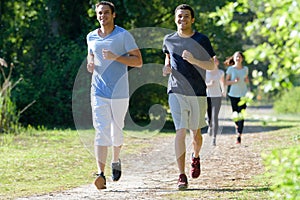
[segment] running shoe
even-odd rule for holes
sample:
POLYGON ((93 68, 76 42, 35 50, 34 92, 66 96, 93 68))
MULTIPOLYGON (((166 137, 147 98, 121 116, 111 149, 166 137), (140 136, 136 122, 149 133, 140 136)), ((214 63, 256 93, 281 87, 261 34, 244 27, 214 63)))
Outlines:
POLYGON ((236 144, 241 144, 241 136, 238 136, 236 142, 236 144))
POLYGON ((184 174, 180 174, 179 177, 177 185, 179 190, 183 190, 187 189, 188 185, 188 183, 187 176, 184 174))
POLYGON ((119 158, 119 161, 115 163, 113 163, 111 164, 112 170, 112 180, 114 181, 118 181, 120 179, 121 175, 121 161, 119 158))
POLYGON ((216 138, 214 137, 212 141, 212 145, 215 146, 216 146, 216 138))
POLYGON ((103 173, 103 171, 101 174, 97 174, 96 173, 97 177, 94 181, 94 184, 98 190, 105 189, 106 189, 106 179, 103 173))
POLYGON ((191 169, 191 177, 193 178, 197 178, 199 177, 201 173, 200 164, 200 157, 196 158, 195 159, 194 154, 192 154, 192 158, 191 169))
POLYGON ((207 133, 210 135, 208 136, 212 136, 212 129, 209 125, 207 133))

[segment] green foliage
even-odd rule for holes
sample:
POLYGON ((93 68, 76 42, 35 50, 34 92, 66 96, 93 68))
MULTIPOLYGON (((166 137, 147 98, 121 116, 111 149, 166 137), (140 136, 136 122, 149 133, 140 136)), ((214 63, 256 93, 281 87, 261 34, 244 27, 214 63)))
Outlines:
POLYGON ((8 75, 6 73, 4 67, 8 67, 7 63, 1 57, 0 59, 0 69, 2 73, 2 75, 0 78, 0 129, 0 133, 18 133, 20 126, 19 121, 19 117, 20 113, 18 112, 15 104, 11 99, 11 92, 13 88, 18 82, 14 83, 11 80, 11 76, 14 66, 14 64, 10 65, 8 75))
POLYGON ((247 106, 251 105, 251 103, 253 103, 254 94, 251 92, 247 92, 245 96, 243 97, 241 97, 241 99, 239 103, 238 102, 238 106, 243 106, 241 105, 247 104, 247 106))
MULTIPOLYGON (((19 86, 17 92, 13 94, 23 103, 34 97, 37 102, 27 112, 23 114, 21 119, 25 124, 40 125, 45 125, 48 127, 73 127, 72 108, 72 90, 77 72, 81 64, 85 49, 77 43, 63 38, 55 37, 51 39, 52 43, 47 45, 47 49, 40 53, 39 68, 40 71, 36 77, 31 78, 32 83, 30 86, 26 83, 19 86)), ((28 83, 31 80, 26 79, 28 83)))
POLYGON ((0 96, 0 133, 18 133, 20 127, 19 120, 19 113, 18 113, 15 105, 11 100, 8 94, 5 94, 4 97, 1 95, 0 96))
POLYGON ((233 34, 237 32, 241 32, 244 38, 250 39, 252 43, 244 45, 246 61, 254 64, 254 84, 261 90, 265 92, 285 90, 300 82, 297 82, 300 72, 300 58, 299 54, 300 36, 300 5, 298 1, 294 0, 255 0, 253 1, 239 0, 234 3, 229 3, 210 15, 217 20, 216 24, 223 26, 233 34), (251 15, 254 17, 246 23, 242 22, 234 16, 243 16, 245 15, 251 15))
POLYGON ((248 5, 251 10, 256 9, 256 14, 257 18, 246 27, 247 36, 252 37, 260 37, 261 39, 254 48, 248 50, 246 54, 248 58, 248 62, 256 62, 254 63, 264 62, 268 62, 268 68, 266 72, 266 76, 264 80, 260 82, 265 92, 287 88, 291 88, 295 83, 296 78, 300 73, 300 63, 299 65, 300 58, 299 54, 300 42, 300 28, 299 24, 300 20, 300 7, 299 2, 292 0, 275 0, 271 1, 260 1, 253 5, 248 5))
POLYGON ((264 156, 264 160, 267 171, 268 171, 267 176, 272 179, 272 185, 271 187, 272 191, 271 196, 276 199, 300 199, 300 194, 299 192, 300 188, 300 184, 299 180, 300 176, 300 157, 299 159, 300 151, 300 146, 296 144, 296 146, 282 150, 283 149, 277 149, 272 151, 272 153, 264 156))
MULTIPOLYGON (((215 4, 216 8, 210 12, 205 14, 209 16, 210 22, 211 30, 209 31, 213 33, 213 42, 214 48, 216 45, 216 52, 218 56, 221 61, 232 55, 236 51, 245 51, 249 46, 253 45, 253 41, 246 36, 244 29, 248 22, 252 20, 254 16, 254 13, 243 7, 236 1, 225 1, 224 4, 220 3, 219 4, 215 4)), ((249 66, 250 71, 252 71, 252 67, 250 64, 249 66)))
POLYGON ((279 113, 288 114, 300 114, 300 109, 299 105, 300 99, 300 87, 293 87, 295 88, 291 88, 291 89, 284 92, 282 96, 274 102, 274 110, 279 113))
POLYGON ((167 97, 166 88, 159 85, 153 84, 149 84, 141 87, 131 96, 130 101, 129 111, 134 121, 139 122, 148 123, 151 121, 151 117, 149 114, 149 110, 152 105, 157 104, 162 105, 167 111, 168 105, 166 100, 169 98, 167 97))
POLYGON ((79 67, 86 54, 85 40, 85 36, 89 30, 85 24, 89 23, 86 11, 89 6, 89 2, 75 3, 72 1, 66 0, 58 2, 50 0, 37 0, 23 1, 18 0, 1 3, 1 27, 0 44, 1 48, 0 53, 7 58, 7 60, 18 64, 18 68, 14 72, 14 77, 22 77, 23 81, 19 84, 11 94, 18 108, 23 108, 33 101, 37 102, 21 116, 20 121, 24 124, 41 125, 45 125, 49 127, 60 126, 69 127, 73 126, 71 103, 72 89, 75 77, 79 67))
MULTIPOLYGON (((70 0, 55 1, 51 0, 30 0, 26 1, 18 0, 12 1, 1 1, 0 6, 0 20, 1 24, 0 47, 1 45, 0 54, 10 62, 18 63, 18 67, 14 72, 14 77, 22 77, 23 81, 19 84, 11 94, 13 100, 16 104, 17 108, 23 108, 35 100, 35 103, 21 115, 20 121, 24 124, 31 124, 35 126, 42 125, 49 127, 73 127, 72 108, 72 89, 75 78, 79 68, 86 55, 86 49, 85 38, 87 33, 99 26, 95 16, 94 5, 97 1, 96 0, 90 1, 74 2, 70 0)), ((122 1, 113 1, 116 7, 117 16, 115 20, 116 24, 124 27, 130 30, 139 27, 163 27, 174 30, 176 29, 174 21, 174 10, 177 5, 187 2, 182 0, 178 1, 173 0, 167 1, 156 0, 148 1, 134 1, 130 0, 122 1)), ((221 2, 216 0, 211 1, 208 5, 205 1, 192 0, 188 2, 195 10, 196 18, 195 28, 200 31, 212 36, 212 40, 217 42, 218 35, 213 33, 220 33, 220 30, 213 31, 214 27, 211 20, 209 20, 207 13, 215 9, 215 5, 224 5, 226 1, 221 2)), ((143 53, 144 63, 163 63, 164 56, 161 52, 161 43, 158 49, 142 49, 143 53)), ((162 97, 166 95, 164 90, 164 95, 159 95, 161 105, 167 105, 167 98, 162 97)), ((151 102, 156 102, 156 96, 147 95, 151 102)), ((138 112, 132 111, 142 118, 146 117, 138 112)))

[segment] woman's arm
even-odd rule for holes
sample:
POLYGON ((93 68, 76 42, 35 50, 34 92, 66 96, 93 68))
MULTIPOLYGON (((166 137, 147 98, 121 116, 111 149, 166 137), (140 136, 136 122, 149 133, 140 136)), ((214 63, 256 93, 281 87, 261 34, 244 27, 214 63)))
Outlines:
POLYGON ((209 80, 211 81, 206 81, 206 85, 207 87, 211 87, 213 85, 214 81, 215 80, 209 80))
POLYGON ((219 81, 220 81, 220 85, 222 94, 225 98, 226 96, 226 89, 224 75, 222 72, 222 75, 219 81))
POLYGON ((245 83, 249 83, 249 79, 248 74, 244 79, 245 83))
POLYGON ((231 85, 236 84, 239 80, 239 78, 237 78, 233 80, 231 80, 231 75, 229 74, 226 75, 225 85, 231 85))

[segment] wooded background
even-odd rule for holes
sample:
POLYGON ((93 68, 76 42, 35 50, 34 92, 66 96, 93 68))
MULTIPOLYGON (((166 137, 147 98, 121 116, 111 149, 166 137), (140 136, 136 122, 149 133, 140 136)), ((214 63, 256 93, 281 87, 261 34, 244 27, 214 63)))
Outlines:
MULTIPOLYGON (((14 64, 12 80, 22 79, 13 89, 11 95, 12 101, 16 104, 17 110, 21 110, 29 104, 35 101, 20 117, 20 122, 25 125, 53 127, 75 127, 72 115, 72 94, 75 79, 80 67, 86 58, 86 34, 100 26, 95 17, 94 4, 98 1, 58 0, 0 0, 0 57, 14 64)), ((117 16, 114 23, 129 30, 146 27, 156 27, 176 30, 174 19, 174 10, 180 3, 188 3, 195 9, 195 20, 194 29, 207 35, 210 39, 217 55, 221 62, 238 50, 245 52, 246 60, 245 65, 249 66, 252 83, 251 88, 257 99, 275 97, 283 91, 299 84, 300 64, 299 46, 300 42, 300 6, 298 0, 239 0, 235 1, 221 0, 192 0, 188 1, 174 0, 124 0, 120 1, 111 1, 115 4, 117 16)), ((142 121, 149 121, 148 108, 152 103, 167 104, 166 89, 152 83, 141 88, 132 96, 130 111, 134 119, 142 121)), ((164 64, 164 55, 160 49, 142 49, 144 64, 151 63, 164 64)), ((0 78, 2 84, 4 79, 0 78)))

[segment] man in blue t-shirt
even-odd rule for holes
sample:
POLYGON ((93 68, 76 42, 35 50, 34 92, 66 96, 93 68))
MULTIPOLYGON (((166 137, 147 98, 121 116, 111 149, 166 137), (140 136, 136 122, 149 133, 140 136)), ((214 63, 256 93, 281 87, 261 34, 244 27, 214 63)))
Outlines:
POLYGON ((185 144, 186 130, 189 129, 193 136, 193 149, 191 169, 191 178, 198 178, 201 172, 200 165, 200 153, 202 142, 201 128, 206 126, 205 115, 207 108, 206 86, 205 79, 206 70, 212 70, 214 67, 215 54, 208 38, 204 35, 192 29, 192 25, 195 21, 193 8, 186 4, 181 4, 175 10, 175 22, 177 26, 177 32, 165 36, 163 44, 163 51, 166 55, 165 60, 165 65, 163 69, 163 76, 169 75, 168 89, 169 99, 169 104, 172 116, 176 129, 175 150, 178 168, 180 173, 177 185, 179 189, 185 189, 188 185, 188 181, 185 172, 185 157, 186 149, 185 144))
POLYGON ((87 60, 87 70, 92 73, 91 94, 91 102, 93 118, 93 123, 95 130, 95 155, 97 163, 98 171, 97 177, 94 182, 97 189, 106 189, 106 179, 104 175, 105 165, 107 157, 108 146, 113 146, 112 165, 112 177, 113 181, 118 181, 121 175, 121 162, 119 158, 120 151, 123 143, 123 131, 125 117, 129 103, 129 94, 127 66, 138 67, 142 67, 142 59, 140 51, 132 35, 126 30, 114 24, 115 12, 115 8, 113 3, 106 1, 102 1, 96 4, 96 9, 97 19, 100 23, 100 27, 91 32, 87 36, 88 53, 87 60))

